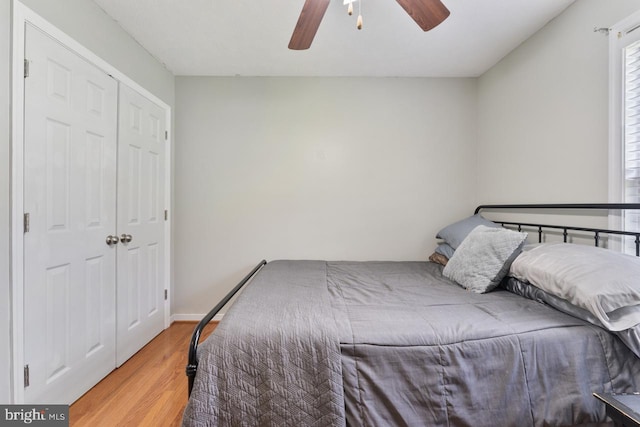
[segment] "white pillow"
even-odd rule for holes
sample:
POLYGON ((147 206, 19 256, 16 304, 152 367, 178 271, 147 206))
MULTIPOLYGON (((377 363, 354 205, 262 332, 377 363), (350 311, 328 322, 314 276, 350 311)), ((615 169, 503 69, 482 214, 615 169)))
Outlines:
POLYGON ((444 269, 443 274, 448 278, 455 281, 463 287, 477 293, 485 293, 495 288, 507 273, 511 264, 521 251, 528 234, 513 231, 503 228, 496 228, 479 225, 468 234, 458 247, 444 269))
POLYGON ((630 328, 640 323, 640 258, 597 247, 563 243, 550 243, 540 245, 522 253, 511 266, 510 275, 537 287, 593 314, 609 331, 619 331, 630 328))

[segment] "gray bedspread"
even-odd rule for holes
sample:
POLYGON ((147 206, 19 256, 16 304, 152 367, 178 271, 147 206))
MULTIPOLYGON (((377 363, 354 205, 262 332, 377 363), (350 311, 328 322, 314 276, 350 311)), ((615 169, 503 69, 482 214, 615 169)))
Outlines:
POLYGON ((244 292, 209 339, 199 349, 200 363, 193 392, 185 412, 184 425, 326 426, 341 425, 392 426, 530 426, 592 425, 606 421, 604 406, 590 395, 594 392, 630 392, 640 387, 640 361, 617 337, 600 328, 502 289, 483 295, 468 292, 442 276, 440 265, 424 262, 342 262, 280 261, 267 264, 244 292))
POLYGON ((345 425, 339 344, 326 281, 326 263, 314 261, 278 261, 267 264, 241 294, 212 335, 198 347, 198 368, 192 392, 183 417, 183 426, 339 426, 345 425))

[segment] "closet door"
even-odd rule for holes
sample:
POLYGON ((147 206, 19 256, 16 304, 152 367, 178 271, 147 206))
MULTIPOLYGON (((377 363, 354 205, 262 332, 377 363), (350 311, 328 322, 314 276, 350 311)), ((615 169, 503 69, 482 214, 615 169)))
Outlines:
POLYGON ((106 237, 116 233, 116 180, 117 82, 109 76, 36 28, 26 25, 25 54, 30 66, 25 82, 24 203, 28 224, 24 238, 24 356, 29 374, 29 383, 25 390, 25 402, 30 403, 71 403, 115 368, 115 301, 116 243, 106 237))
POLYGON ((118 200, 117 204, 120 245, 118 250, 117 305, 117 365, 119 366, 164 329, 164 201, 165 131, 166 127, 164 110, 126 85, 119 83, 118 178, 118 200))

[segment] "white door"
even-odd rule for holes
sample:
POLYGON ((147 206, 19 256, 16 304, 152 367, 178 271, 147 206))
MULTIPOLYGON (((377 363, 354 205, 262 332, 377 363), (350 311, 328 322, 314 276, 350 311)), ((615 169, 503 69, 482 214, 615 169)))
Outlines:
POLYGON ((117 245, 108 245, 105 238, 116 233, 116 182, 117 82, 109 76, 36 28, 26 25, 25 54, 29 62, 29 73, 25 80, 24 206, 29 218, 29 229, 24 235, 24 359, 29 368, 29 384, 25 391, 25 401, 29 403, 71 403, 115 368, 115 281, 117 245))
POLYGON ((118 164, 118 228, 121 241, 118 251, 117 304, 117 366, 122 364, 164 328, 164 218, 165 110, 120 82, 119 99, 118 164))

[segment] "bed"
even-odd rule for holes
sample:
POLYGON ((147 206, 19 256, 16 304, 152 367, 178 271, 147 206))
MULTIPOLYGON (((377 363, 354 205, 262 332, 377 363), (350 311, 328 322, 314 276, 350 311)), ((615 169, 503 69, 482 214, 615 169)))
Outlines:
POLYGON ((498 205, 478 207, 474 215, 443 228, 437 237, 452 250, 445 265, 434 262, 261 261, 198 325, 191 340, 187 370, 190 394, 182 425, 363 426, 525 426, 608 425, 604 405, 591 395, 596 392, 622 393, 640 390, 640 259, 601 248, 604 236, 629 235, 640 253, 640 233, 594 228, 516 222, 488 221, 478 214, 482 210, 575 211, 640 209, 638 204, 595 204, 587 205, 498 205), (199 343, 201 329, 242 287, 243 291, 208 340, 199 343), (543 242, 546 233, 558 233, 566 243, 573 232, 594 235, 595 247, 543 242), (562 259, 585 264, 578 273, 562 259), (539 245, 527 245, 526 234, 538 236, 539 245), (613 265, 617 267, 603 278, 599 273, 613 265))

